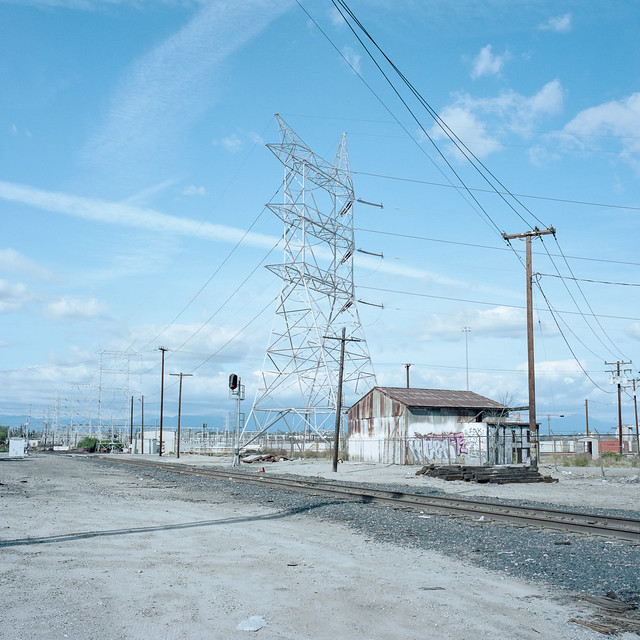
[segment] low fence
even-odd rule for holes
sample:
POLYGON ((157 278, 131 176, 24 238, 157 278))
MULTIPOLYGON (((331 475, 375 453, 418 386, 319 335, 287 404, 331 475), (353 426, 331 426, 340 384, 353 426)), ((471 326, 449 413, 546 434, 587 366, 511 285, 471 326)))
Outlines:
MULTIPOLYGON (((620 440, 610 435, 599 435, 593 436, 539 436, 539 456, 541 461, 553 460, 559 457, 571 458, 581 456, 586 456, 596 461, 604 455, 615 453, 620 453, 620 440)), ((622 455, 639 455, 637 437, 624 436, 622 442, 622 455)))

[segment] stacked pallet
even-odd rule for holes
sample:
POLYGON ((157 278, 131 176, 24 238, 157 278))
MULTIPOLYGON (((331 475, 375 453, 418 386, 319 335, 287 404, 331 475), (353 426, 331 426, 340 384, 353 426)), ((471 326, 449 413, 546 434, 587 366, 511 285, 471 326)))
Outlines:
POLYGON ((512 483, 557 482, 557 480, 549 476, 543 476, 536 470, 529 467, 515 466, 476 466, 454 465, 442 465, 430 464, 417 471, 415 475, 424 475, 449 481, 458 480, 481 483, 503 484, 512 483))

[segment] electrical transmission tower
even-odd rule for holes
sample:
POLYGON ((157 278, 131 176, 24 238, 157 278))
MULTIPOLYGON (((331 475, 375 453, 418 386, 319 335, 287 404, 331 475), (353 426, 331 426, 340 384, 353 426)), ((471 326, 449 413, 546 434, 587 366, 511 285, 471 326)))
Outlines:
POLYGON ((345 394, 363 394, 375 385, 375 377, 357 308, 353 277, 354 238, 353 211, 354 196, 344 133, 333 164, 319 157, 276 115, 280 131, 280 143, 266 145, 284 165, 283 201, 266 206, 284 222, 282 263, 266 267, 282 280, 281 290, 258 389, 251 413, 258 432, 279 423, 291 430, 311 429, 317 432, 326 429, 335 415, 338 399, 338 385, 341 343, 338 338, 345 327, 348 340, 345 347, 343 384, 345 394))

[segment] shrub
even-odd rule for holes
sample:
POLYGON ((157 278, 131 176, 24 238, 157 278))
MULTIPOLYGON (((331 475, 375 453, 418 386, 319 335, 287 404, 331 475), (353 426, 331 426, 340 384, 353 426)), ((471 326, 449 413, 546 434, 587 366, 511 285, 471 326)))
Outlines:
POLYGON ((585 453, 581 454, 577 454, 573 456, 570 462, 571 466, 581 467, 585 467, 590 466, 591 462, 591 456, 585 453))
POLYGON ((84 437, 77 445, 77 449, 82 451, 91 452, 89 453, 95 452, 98 444, 98 439, 94 437, 84 437))

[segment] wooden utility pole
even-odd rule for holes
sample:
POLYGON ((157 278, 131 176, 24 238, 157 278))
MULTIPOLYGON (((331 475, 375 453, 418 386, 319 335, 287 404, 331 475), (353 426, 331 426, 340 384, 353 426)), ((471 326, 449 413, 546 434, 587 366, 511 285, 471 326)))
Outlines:
POLYGON ((534 350, 533 321, 532 261, 532 253, 531 242, 532 238, 550 234, 556 235, 553 227, 542 231, 536 227, 531 231, 519 234, 508 235, 503 232, 503 238, 507 241, 514 239, 526 239, 526 281, 527 303, 527 330, 528 364, 529 418, 529 426, 531 437, 531 469, 538 470, 538 438, 536 416, 535 393, 535 373, 534 350))
POLYGON ((325 339, 341 340, 339 375, 337 395, 336 417, 335 428, 332 466, 332 471, 337 473, 339 440, 342 406, 342 391, 343 381, 345 344, 347 341, 352 342, 360 342, 361 340, 357 338, 346 338, 346 329, 344 326, 342 329, 341 339, 334 336, 324 336, 325 339))
POLYGON ((132 452, 133 444, 133 428, 134 406, 134 397, 132 394, 131 398, 130 407, 130 452, 132 452))
POLYGON ((588 399, 585 399, 585 410, 586 430, 586 435, 588 438, 589 434, 589 430, 588 403, 588 399))
POLYGON ((165 356, 165 353, 168 349, 162 346, 158 348, 161 352, 162 356, 161 383, 161 388, 160 411, 160 426, 159 449, 159 456, 162 456, 163 440, 163 416, 164 382, 165 356))
POLYGON ((409 363, 405 364, 404 365, 404 366, 406 370, 406 387, 407 389, 410 388, 410 381, 409 370, 412 365, 409 363))
POLYGON ((466 390, 469 391, 469 371, 468 348, 468 335, 471 330, 470 326, 466 326, 461 329, 465 334, 465 345, 466 367, 466 390))
POLYGON ((640 455, 640 436, 638 424, 637 396, 636 395, 636 383, 639 380, 634 378, 632 381, 633 385, 633 394, 635 415, 636 433, 636 451, 637 455, 640 455))
POLYGON ((181 372, 179 373, 173 373, 169 375, 174 376, 179 376, 179 396, 178 419, 177 444, 177 450, 176 448, 177 458, 181 457, 180 456, 180 446, 181 424, 181 407, 182 385, 183 377, 189 377, 194 374, 185 374, 181 372))
POLYGON ((144 454, 144 395, 141 395, 141 454, 144 454))
POLYGON ((623 454, 623 433, 621 401, 622 377, 622 373, 632 371, 628 369, 621 371, 621 366, 631 364, 631 362, 624 362, 618 361, 614 363, 605 362, 605 366, 616 366, 616 371, 609 371, 613 376, 613 380, 617 385, 618 409, 618 429, 619 453, 623 454))

